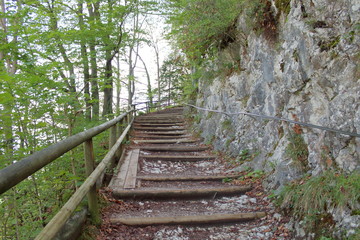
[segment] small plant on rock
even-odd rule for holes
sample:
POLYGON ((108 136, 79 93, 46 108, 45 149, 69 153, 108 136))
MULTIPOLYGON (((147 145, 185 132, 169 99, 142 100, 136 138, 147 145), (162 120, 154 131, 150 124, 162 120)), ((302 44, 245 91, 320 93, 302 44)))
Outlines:
POLYGON ((360 203, 360 172, 355 172, 348 175, 335 171, 329 170, 318 176, 314 177, 308 176, 301 180, 285 186, 275 199, 276 204, 285 212, 292 215, 296 218, 305 222, 308 231, 314 231, 317 237, 324 236, 329 237, 332 229, 335 223, 331 214, 331 209, 339 208, 341 209, 348 208, 351 210, 356 210, 360 203))
POLYGON ((305 171, 308 167, 308 163, 307 161, 309 153, 308 151, 308 147, 303 138, 301 134, 302 133, 293 132, 295 133, 290 133, 290 135, 288 139, 289 143, 286 149, 286 153, 295 163, 299 163, 305 171))

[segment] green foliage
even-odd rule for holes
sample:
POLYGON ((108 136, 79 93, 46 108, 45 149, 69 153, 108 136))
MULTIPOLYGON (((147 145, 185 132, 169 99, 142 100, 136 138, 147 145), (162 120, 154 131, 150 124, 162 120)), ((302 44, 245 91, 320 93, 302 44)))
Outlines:
POLYGON ((297 133, 293 132, 295 133, 290 133, 288 140, 289 140, 289 143, 286 149, 286 153, 294 162, 295 163, 299 163, 303 169, 307 169, 308 167, 308 161, 307 163, 308 156, 308 147, 305 142, 301 134, 297 133))
POLYGON ((243 180, 248 179, 250 178, 254 180, 262 178, 265 174, 265 172, 261 170, 253 170, 255 171, 250 171, 245 175, 240 177, 239 180, 243 180))
MULTIPOLYGON (((71 1, 38 1, 3 1, 3 6, 0 10, 2 21, 0 32, 0 111, 0 169, 5 167, 22 158, 84 130, 100 124, 96 119, 99 113, 92 112, 93 121, 89 122, 84 113, 99 103, 99 98, 93 98, 99 81, 103 89, 113 88, 105 79, 109 72, 105 70, 105 57, 114 58, 130 42, 128 34, 135 30, 125 24, 125 19, 141 12, 155 11, 155 1, 71 1), (96 72, 92 79, 84 82, 86 67, 96 72), (91 85, 91 91, 84 90, 86 84, 91 85), (92 10, 95 16, 90 16, 88 8, 92 10), (96 53, 91 53, 91 44, 96 53), (82 58, 83 49, 87 55, 82 58), (104 63, 97 67, 97 61, 104 63), (84 17, 81 24, 80 16, 84 17), (93 60, 94 66, 89 63, 93 60)), ((40 170, 13 188, 0 196, 0 239, 32 239, 83 182, 85 178, 83 148, 81 145, 40 170)), ((108 131, 93 138, 96 161, 100 161, 108 149, 108 131)))
MULTIPOLYGON (((290 11, 290 0, 275 0, 275 9, 272 5, 270 0, 255 0, 251 1, 239 0, 182 0, 178 1, 172 0, 168 0, 168 6, 171 12, 168 22, 172 27, 169 37, 175 40, 178 46, 186 55, 190 59, 200 64, 203 59, 207 58, 218 52, 218 50, 223 49, 236 40, 237 31, 236 26, 236 20, 241 15, 246 16, 248 24, 260 32, 264 32, 266 37, 274 40, 277 36, 277 26, 281 14, 287 15, 290 11)), ((232 65, 232 67, 237 67, 237 65, 232 65)))
POLYGON ((247 160, 251 157, 250 150, 248 149, 244 149, 242 150, 241 150, 237 158, 237 161, 243 162, 247 160))
POLYGON ((317 230, 315 229, 310 229, 315 226, 319 227, 321 223, 324 230, 318 229, 317 234, 322 235, 332 226, 333 222, 331 215, 327 214, 329 209, 338 208, 350 208, 350 210, 356 210, 360 199, 360 176, 359 172, 354 172, 348 175, 334 171, 327 171, 316 177, 307 177, 304 179, 285 186, 276 198, 275 203, 286 212, 291 214, 299 219, 304 219, 304 221, 308 223, 307 227, 311 230, 317 230), (315 220, 320 224, 313 224, 315 220))
POLYGON ((224 120, 221 124, 223 130, 231 130, 232 126, 232 121, 229 119, 225 119, 227 120, 224 120))
POLYGON ((233 179, 231 178, 225 178, 221 181, 224 183, 228 183, 233 181, 233 179))
POLYGON ((288 15, 290 13, 291 7, 290 9, 290 4, 291 0, 275 0, 275 5, 277 8, 280 14, 281 13, 285 13, 283 14, 288 15))
POLYGON ((272 5, 271 0, 256 0, 254 1, 246 1, 244 8, 247 15, 247 23, 255 29, 259 33, 263 33, 266 38, 271 41, 276 40, 278 34, 277 30, 281 14, 287 16, 290 11, 290 0, 275 0, 275 9, 272 5))
POLYGON ((326 40, 323 40, 319 41, 318 46, 319 46, 321 51, 328 51, 336 47, 340 41, 340 36, 335 36, 337 37, 333 37, 325 41, 326 40))
POLYGON ((237 138, 234 136, 228 136, 230 137, 226 140, 225 145, 226 148, 229 148, 230 144, 237 138))
POLYGON ((197 124, 199 124, 201 120, 201 115, 197 114, 195 115, 194 116, 193 121, 197 124))
POLYGON ((234 41, 235 36, 232 33, 235 28, 235 22, 240 12, 242 0, 182 0, 178 1, 169 1, 174 14, 170 15, 169 22, 172 26, 172 30, 169 36, 175 39, 178 45, 190 60, 201 61, 205 54, 213 55, 213 52, 220 48, 224 48, 230 42, 234 41))
MULTIPOLYGON (((160 83, 161 95, 163 96, 162 100, 187 100, 192 96, 194 91, 196 91, 197 87, 194 83, 192 78, 188 71, 189 65, 183 55, 173 52, 168 57, 163 63, 162 67, 161 67, 159 83, 160 83)), ((156 92, 159 89, 155 89, 156 92)))
POLYGON ((356 240, 360 239, 360 229, 357 229, 354 234, 351 235, 346 238, 349 240, 356 240))
POLYGON ((214 116, 215 112, 209 111, 207 113, 206 120, 210 119, 214 116))
POLYGON ((209 135, 211 136, 207 136, 205 142, 206 145, 210 145, 213 144, 214 141, 216 137, 213 135, 209 135))

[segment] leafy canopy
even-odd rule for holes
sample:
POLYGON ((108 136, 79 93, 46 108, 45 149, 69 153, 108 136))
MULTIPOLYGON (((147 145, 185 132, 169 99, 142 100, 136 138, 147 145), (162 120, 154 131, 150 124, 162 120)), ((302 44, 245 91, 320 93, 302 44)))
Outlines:
POLYGON ((178 0, 180 1, 169 0, 169 6, 172 10, 172 13, 168 19, 168 23, 171 24, 172 29, 168 37, 174 40, 181 50, 186 54, 189 59, 198 61, 220 48, 228 41, 234 40, 229 35, 229 28, 234 26, 237 18, 241 10, 241 6, 242 0, 178 0))

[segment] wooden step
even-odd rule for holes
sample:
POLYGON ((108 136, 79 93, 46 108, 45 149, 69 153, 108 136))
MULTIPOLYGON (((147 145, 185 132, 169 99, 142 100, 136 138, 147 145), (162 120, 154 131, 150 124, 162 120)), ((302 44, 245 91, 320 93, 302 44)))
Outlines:
POLYGON ((135 144, 141 144, 145 143, 146 144, 171 144, 188 143, 193 143, 197 142, 197 140, 189 139, 170 139, 168 140, 165 139, 161 140, 133 140, 135 144))
POLYGON ((174 123, 176 124, 168 123, 136 123, 133 125, 137 126, 148 127, 166 127, 177 126, 182 127, 185 125, 181 123, 174 123))
POLYGON ((158 176, 137 176, 137 179, 145 181, 153 181, 157 182, 166 181, 221 181, 224 179, 232 179, 241 177, 243 175, 225 175, 205 176, 194 175, 184 176, 176 176, 172 175, 170 176, 166 175, 164 176, 160 176, 156 175, 158 176))
POLYGON ((157 199, 170 199, 174 198, 179 199, 179 198, 186 199, 211 198, 226 196, 231 196, 244 194, 253 188, 250 186, 227 186, 225 187, 200 188, 184 189, 158 189, 148 188, 129 190, 118 189, 114 189, 112 193, 115 198, 122 199, 157 199))
POLYGON ((184 123, 184 120, 178 119, 162 119, 164 120, 158 119, 147 119, 149 120, 143 119, 137 119, 133 122, 135 123, 139 123, 140 124, 144 123, 159 124, 165 123, 166 124, 175 124, 184 123))
POLYGON ((171 131, 183 131, 186 129, 183 127, 136 127, 135 125, 134 130, 147 131, 162 131, 166 132, 171 131))
POLYGON ((209 160, 213 160, 217 157, 213 156, 198 156, 180 155, 141 155, 140 157, 145 159, 146 160, 150 160, 155 161, 159 160, 164 161, 200 161, 209 160))
MULTIPOLYGON (((159 140, 164 139, 173 139, 174 137, 175 136, 157 135, 147 135, 145 134, 141 135, 134 133, 136 134, 131 136, 134 138, 140 138, 157 139, 159 140)), ((176 135, 176 138, 185 138, 190 137, 190 135, 176 135)))
POLYGON ((124 162, 121 166, 120 170, 113 178, 111 182, 111 188, 116 188, 131 189, 135 188, 136 184, 136 180, 138 167, 138 161, 139 157, 140 149, 132 149, 134 150, 130 150, 125 158, 124 162))
POLYGON ((187 134, 187 132, 185 131, 176 131, 162 132, 158 132, 148 131, 146 132, 138 132, 138 134, 142 134, 147 135, 145 134, 152 135, 159 135, 174 136, 187 134))
POLYGON ((183 114, 173 113, 164 113, 160 114, 156 113, 149 113, 151 114, 149 114, 143 115, 136 117, 140 119, 159 118, 184 118, 184 115, 183 114))
POLYGON ((136 122, 141 121, 170 121, 168 122, 174 121, 172 122, 184 121, 184 117, 176 117, 168 116, 152 117, 149 116, 145 117, 140 117, 136 118, 136 122))
POLYGON ((226 214, 200 215, 186 216, 159 217, 144 217, 122 218, 111 218, 110 222, 114 224, 123 224, 133 226, 139 226, 162 225, 188 225, 211 224, 221 224, 233 222, 241 222, 253 220, 262 218, 266 216, 266 212, 250 212, 248 213, 226 214))
POLYGON ((208 147, 190 146, 140 146, 141 150, 152 151, 159 151, 178 152, 193 152, 204 151, 209 149, 208 147))

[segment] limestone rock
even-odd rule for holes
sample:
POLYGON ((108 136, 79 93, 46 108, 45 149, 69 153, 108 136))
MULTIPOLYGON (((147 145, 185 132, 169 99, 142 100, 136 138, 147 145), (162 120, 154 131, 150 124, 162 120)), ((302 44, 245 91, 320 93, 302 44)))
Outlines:
MULTIPOLYGON (((222 76, 211 79, 205 76, 199 79, 199 94, 195 104, 202 107, 231 113, 240 112, 248 112, 300 121, 360 134, 360 36, 358 26, 360 18, 360 3, 356 0, 310 0, 296 1, 292 0, 290 14, 280 22, 278 37, 276 43, 267 40, 253 31, 240 16, 237 29, 247 35, 247 48, 240 46, 235 54, 241 55, 241 71, 235 72, 230 76, 222 76)), ((246 116, 242 114, 229 116, 199 112, 203 119, 196 125, 205 141, 212 142, 216 150, 225 150, 236 158, 245 150, 254 156, 250 159, 245 159, 244 164, 237 169, 242 170, 248 167, 263 170, 270 174, 265 184, 266 189, 278 189, 288 182, 302 177, 306 172, 316 175, 329 168, 339 168, 347 172, 360 171, 360 139, 332 132, 325 132, 321 130, 304 127, 298 128, 288 123, 246 116), (296 131, 300 131, 308 150, 307 168, 300 167, 286 152, 290 137, 296 131)), ((302 228, 298 227, 299 235, 304 235, 302 228)), ((218 68, 215 64, 211 68, 218 68)))

